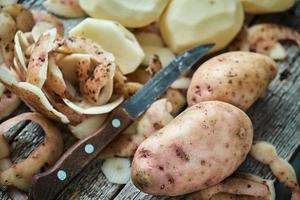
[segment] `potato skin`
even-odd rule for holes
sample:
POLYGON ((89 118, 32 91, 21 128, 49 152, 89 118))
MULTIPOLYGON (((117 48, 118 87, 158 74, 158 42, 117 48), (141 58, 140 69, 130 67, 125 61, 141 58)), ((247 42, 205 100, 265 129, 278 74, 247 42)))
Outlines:
POLYGON ((253 129, 252 124, 248 116, 241 110, 234 106, 227 103, 216 101, 202 102, 187 109, 166 126, 144 141, 139 147, 135 154, 132 165, 132 178, 134 185, 144 192, 155 195, 162 195, 175 196, 197 191, 216 184, 220 182, 233 173, 246 157, 251 147, 253 135, 253 129))
POLYGON ((248 52, 240 52, 231 52, 222 54, 213 58, 202 64, 194 74, 187 94, 188 105, 190 106, 203 101, 215 100, 222 101, 235 105, 241 109, 246 110, 261 96, 263 95, 272 79, 277 75, 277 67, 275 62, 270 58, 260 54, 248 52))

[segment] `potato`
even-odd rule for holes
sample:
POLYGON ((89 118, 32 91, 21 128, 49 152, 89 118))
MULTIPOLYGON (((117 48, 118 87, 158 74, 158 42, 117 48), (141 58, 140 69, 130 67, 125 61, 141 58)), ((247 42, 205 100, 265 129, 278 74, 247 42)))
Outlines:
POLYGON ((176 53, 180 53, 188 49, 201 44, 211 43, 215 43, 215 48, 211 51, 216 51, 223 48, 237 35, 243 24, 244 14, 241 4, 239 0, 185 0, 173 0, 169 5, 162 17, 160 23, 160 27, 162 36, 167 45, 176 53))
POLYGON ((157 20, 170 0, 142 0, 144 1, 136 0, 90 0, 87 4, 86 0, 80 0, 80 5, 83 10, 89 15, 94 18, 100 18, 112 20, 119 22, 126 27, 134 28, 141 27, 145 26, 157 20))
POLYGON ((145 53, 145 58, 142 63, 144 66, 148 65, 150 60, 153 55, 158 55, 163 67, 167 66, 175 57, 174 53, 168 48, 164 47, 152 46, 142 46, 143 49, 145 53))
POLYGON ((110 52, 114 54, 117 64, 124 75, 135 71, 137 67, 141 64, 145 56, 143 51, 136 39, 134 35, 120 24, 116 22, 107 20, 87 18, 75 27, 69 32, 69 35, 72 36, 86 37, 91 39, 100 44, 105 50, 110 52))
POLYGON ((60 16, 72 18, 81 17, 85 16, 85 14, 81 8, 80 8, 78 0, 46 0, 43 4, 43 5, 48 11, 60 16))
POLYGON ((199 102, 211 100, 217 100, 226 102, 234 105, 246 111, 259 97, 263 95, 272 79, 276 76, 277 70, 276 63, 270 58, 261 54, 246 52, 228 52, 215 57, 202 64, 194 74, 187 94, 188 105, 193 105, 199 102))
POLYGON ((234 106, 227 103, 215 101, 209 101, 200 103, 187 109, 167 125, 152 135, 141 144, 135 154, 132 165, 132 178, 134 185, 144 192, 155 195, 165 195, 172 196, 185 194, 207 188, 220 182, 233 173, 244 160, 252 145, 253 131, 252 123, 247 115, 241 110, 234 106))
POLYGON ((294 5, 295 1, 296 0, 259 0, 261 1, 253 0, 241 0, 244 9, 246 13, 261 14, 268 13, 279 12, 284 11, 290 8, 294 5))

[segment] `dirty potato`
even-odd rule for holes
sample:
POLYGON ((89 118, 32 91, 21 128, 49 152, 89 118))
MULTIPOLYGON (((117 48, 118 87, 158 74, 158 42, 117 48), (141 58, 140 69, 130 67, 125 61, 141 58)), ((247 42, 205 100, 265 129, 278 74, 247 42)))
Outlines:
POLYGON ((245 52, 230 52, 215 57, 202 64, 194 74, 187 94, 188 105, 193 105, 199 102, 211 100, 217 100, 226 102, 234 105, 244 110, 246 110, 264 93, 272 79, 274 78, 277 72, 276 63, 269 57, 255 53, 245 52))
POLYGON ((166 126, 158 131, 143 142, 139 147, 135 154, 132 165, 132 178, 133 182, 138 188, 144 192, 155 195, 163 195, 174 196, 188 193, 200 190, 216 184, 220 182, 233 173, 246 157, 252 145, 253 129, 251 121, 243 111, 234 106, 227 103, 215 101, 207 101, 198 104, 189 108, 181 114, 166 126))

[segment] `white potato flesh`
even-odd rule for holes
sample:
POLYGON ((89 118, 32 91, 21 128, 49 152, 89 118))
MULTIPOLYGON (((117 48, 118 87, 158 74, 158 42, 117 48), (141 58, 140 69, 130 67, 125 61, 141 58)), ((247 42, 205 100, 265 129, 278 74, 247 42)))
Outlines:
POLYGON ((244 18, 244 14, 240 0, 173 0, 169 5, 167 9, 164 13, 160 21, 160 27, 162 36, 167 45, 176 53, 180 53, 188 49, 201 44, 214 43, 216 44, 212 51, 217 51, 227 46, 238 33, 242 26, 244 18))
POLYGON ((0 0, 0 5, 10 5, 15 4, 19 1, 17 0, 0 0))
POLYGON ((142 32, 140 33, 136 33, 135 35, 138 41, 141 46, 153 46, 164 47, 164 43, 162 39, 158 34, 149 32, 142 32))
POLYGON ((125 0, 90 0, 87 4, 86 0, 79 0, 80 5, 83 10, 89 15, 94 18, 99 18, 112 20, 120 22, 124 26, 132 28, 142 27, 147 25, 157 20, 160 16, 164 9, 168 5, 169 0, 125 0))
POLYGON ((175 57, 174 53, 168 48, 164 47, 152 46, 144 46, 142 47, 144 51, 146 56, 142 63, 145 66, 149 64, 150 60, 151 59, 153 55, 158 55, 159 58, 163 67, 164 67, 170 63, 175 57))
POLYGON ((114 158, 109 158, 104 161, 102 166, 101 169, 104 174, 108 180, 109 182, 117 184, 126 184, 130 179, 130 173, 131 169, 130 165, 130 161, 128 158, 124 158, 112 157, 114 158))
POLYGON ((43 4, 43 5, 48 11, 60 16, 72 18, 81 17, 85 16, 85 15, 84 11, 80 8, 78 0, 66 0, 68 1, 62 0, 46 0, 43 4))
POLYGON ((37 22, 33 28, 32 31, 32 36, 34 41, 37 42, 40 36, 47 31, 55 27, 51 24, 50 23, 41 21, 42 22, 37 22))
POLYGON ((259 0, 261 1, 255 0, 241 0, 242 4, 244 8, 245 12, 250 13, 257 14, 261 14, 268 13, 285 11, 286 10, 293 6, 295 2, 295 0, 259 0))
POLYGON ((108 20, 97 19, 87 18, 75 27, 69 32, 70 36, 74 36, 85 37, 89 38, 101 45, 105 50, 114 54, 116 62, 120 69, 123 74, 127 74, 135 71, 142 62, 145 56, 145 55, 134 35, 120 24, 116 22, 108 20))

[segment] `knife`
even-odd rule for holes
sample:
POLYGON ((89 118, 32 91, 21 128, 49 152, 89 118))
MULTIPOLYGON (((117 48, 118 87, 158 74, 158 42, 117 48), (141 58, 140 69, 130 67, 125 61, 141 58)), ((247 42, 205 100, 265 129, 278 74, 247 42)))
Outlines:
POLYGON ((172 61, 169 65, 164 68, 145 84, 144 87, 114 110, 104 125, 94 133, 86 138, 79 141, 66 151, 53 167, 42 173, 38 174, 33 177, 32 188, 28 199, 41 200, 50 200, 55 199, 60 192, 70 183, 73 178, 77 175, 94 159, 95 159, 102 149, 107 145, 120 133, 125 129, 147 109, 156 99, 160 97, 177 78, 199 62, 202 57, 214 46, 213 43, 196 47, 185 52, 172 61))

